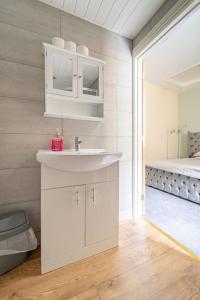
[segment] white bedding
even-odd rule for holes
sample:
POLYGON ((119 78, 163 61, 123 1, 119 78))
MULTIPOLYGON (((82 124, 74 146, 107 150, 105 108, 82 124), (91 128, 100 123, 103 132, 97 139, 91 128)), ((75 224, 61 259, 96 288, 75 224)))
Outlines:
POLYGON ((160 160, 150 161, 146 163, 146 166, 149 167, 155 168, 178 174, 186 175, 187 176, 200 179, 200 157, 196 157, 194 158, 176 159, 164 160, 160 160))

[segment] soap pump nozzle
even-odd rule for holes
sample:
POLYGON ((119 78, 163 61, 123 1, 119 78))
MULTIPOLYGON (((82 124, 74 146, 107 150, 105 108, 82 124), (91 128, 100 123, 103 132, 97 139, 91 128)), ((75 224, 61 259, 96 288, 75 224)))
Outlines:
POLYGON ((58 139, 61 135, 58 127, 56 130, 56 136, 58 139))

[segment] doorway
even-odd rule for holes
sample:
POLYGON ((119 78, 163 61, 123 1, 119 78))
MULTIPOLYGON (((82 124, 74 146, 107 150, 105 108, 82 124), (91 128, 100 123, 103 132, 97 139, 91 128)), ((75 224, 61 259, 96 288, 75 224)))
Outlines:
MULTIPOLYGON (((197 224, 184 222, 200 209, 198 190, 198 175, 189 174, 188 169, 191 162, 197 169, 198 159, 192 160, 194 154, 200 151, 195 145, 199 143, 198 138, 200 130, 200 124, 193 124, 188 120, 194 118, 194 113, 199 109, 193 107, 192 117, 187 114, 190 106, 184 98, 187 93, 194 94, 198 90, 200 82, 199 70, 200 56, 200 45, 197 36, 198 27, 196 21, 200 20, 200 10, 198 6, 192 6, 189 11, 183 13, 181 18, 178 18, 176 23, 172 24, 161 33, 159 37, 136 55, 134 61, 135 76, 134 103, 134 175, 134 211, 136 217, 144 216, 164 232, 188 248, 192 246, 181 240, 180 235, 184 236, 186 231, 189 235, 197 224), (184 213, 188 217, 180 219, 180 224, 170 223, 169 216, 173 222, 177 217, 177 211, 184 213), (183 230, 178 237, 176 233, 181 225, 183 230), (171 160, 179 165, 170 166, 171 160), (184 164, 182 159, 189 159, 184 164), (187 231, 188 223, 191 231, 187 231), (170 225, 173 229, 169 232, 170 225), (151 164, 147 161, 155 161, 151 164), (190 56, 186 58, 188 52, 190 56), (179 172, 182 167, 182 173, 179 172), (188 37, 186 34, 188 29, 188 37)), ((199 92, 199 103, 200 101, 200 90, 199 92)), ((196 250, 192 249, 199 256, 196 250)), ((197 213, 196 220, 199 218, 197 213)), ((196 100, 191 98, 193 102, 196 100)))

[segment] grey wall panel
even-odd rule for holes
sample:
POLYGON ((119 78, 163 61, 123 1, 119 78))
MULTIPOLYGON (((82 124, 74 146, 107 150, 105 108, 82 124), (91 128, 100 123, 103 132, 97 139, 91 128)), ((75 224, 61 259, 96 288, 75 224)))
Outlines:
POLYGON ((0 60, 0 82, 1 86, 0 91, 0 96, 16 97, 34 99, 38 100, 43 101, 45 93, 44 78, 44 70, 42 69, 18 63, 15 63, 3 60, 0 60))
POLYGON ((5 204, 18 202, 23 201, 35 200, 40 198, 40 168, 19 168, 15 169, 4 169, 0 170, 0 204, 5 204))
POLYGON ((4 0, 0 0, 0 22, 13 25, 17 27, 25 29, 31 32, 35 32, 50 37, 54 36, 58 36, 60 32, 60 12, 53 8, 35 0, 4 0))
MULTIPOLYGON (((35 158, 36 150, 47 147, 57 127, 64 131, 65 147, 73 147, 74 136, 78 135, 83 141, 83 148, 105 148, 111 150, 117 150, 118 133, 120 129, 124 136, 130 136, 130 132, 124 124, 122 118, 118 119, 118 114, 129 107, 129 114, 131 113, 130 98, 131 89, 132 51, 132 41, 97 26, 81 20, 35 0, 0 0, 0 37, 1 41, 0 54, 0 136, 1 140, 0 149, 0 213, 17 209, 26 209, 38 236, 40 228, 40 167, 35 158), (63 120, 43 117, 45 92, 44 73, 44 58, 42 52, 42 41, 49 42, 53 36, 61 36, 66 40, 70 39, 79 44, 84 44, 89 47, 91 56, 106 60, 105 71, 105 120, 101 122, 88 122, 63 120), (122 92, 120 87, 124 87, 127 93, 122 92)), ((124 183, 130 187, 124 191, 121 201, 129 203, 131 187, 130 180, 124 183)), ((124 174, 128 173, 130 178, 130 159, 128 164, 123 164, 123 170, 124 174)), ((126 160, 131 158, 126 155, 126 160)))
POLYGON ((4 157, 4 159, 0 160, 0 169, 25 168, 31 168, 40 167, 40 163, 35 160, 36 153, 38 149, 49 149, 50 143, 51 135, 41 135, 37 134, 33 135, 27 134, 0 134, 0 139, 4 141, 1 145, 0 150, 0 157, 4 157))
POLYGON ((0 23, 0 38, 1 42, 0 53, 0 59, 8 60, 19 63, 31 65, 37 67, 44 67, 44 56, 42 52, 42 42, 50 42, 51 38, 33 32, 11 25, 3 23, 0 23))
POLYGON ((53 134, 56 128, 61 128, 61 120, 53 118, 44 118, 43 116, 45 107, 44 100, 40 101, 29 99, 10 98, 6 97, 0 97, 0 133, 11 133, 40 134, 38 135, 45 134, 53 134))

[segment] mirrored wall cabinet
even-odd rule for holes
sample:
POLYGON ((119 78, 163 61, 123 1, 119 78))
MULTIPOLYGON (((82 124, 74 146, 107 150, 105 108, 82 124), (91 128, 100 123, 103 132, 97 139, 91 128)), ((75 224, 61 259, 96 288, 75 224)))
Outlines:
POLYGON ((103 119, 104 111, 103 102, 104 104, 104 61, 87 56, 80 55, 79 53, 71 52, 67 50, 58 48, 52 45, 44 43, 45 63, 45 111, 44 116, 48 117, 52 117, 83 120, 100 121, 103 119))

